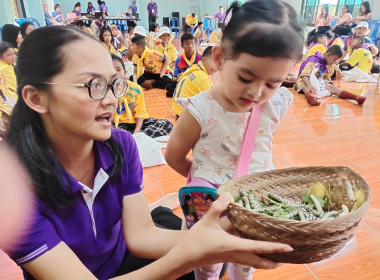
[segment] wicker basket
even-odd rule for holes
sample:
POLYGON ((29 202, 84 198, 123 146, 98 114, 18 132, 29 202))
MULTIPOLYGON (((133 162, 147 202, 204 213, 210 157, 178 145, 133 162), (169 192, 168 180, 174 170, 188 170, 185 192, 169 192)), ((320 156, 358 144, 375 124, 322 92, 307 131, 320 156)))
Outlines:
POLYGON ((341 209, 341 204, 351 205, 342 182, 342 178, 348 179, 355 190, 362 190, 366 197, 365 203, 358 209, 347 215, 330 220, 316 221, 299 221, 277 218, 248 210, 235 203, 231 203, 226 214, 240 235, 244 238, 267 241, 279 242, 291 245, 295 251, 288 253, 279 253, 267 254, 263 256, 274 261, 288 263, 309 263, 328 258, 336 253, 352 238, 357 227, 369 205, 370 197, 370 190, 366 181, 359 174, 347 167, 334 166, 330 167, 297 167, 257 173, 231 180, 220 187, 217 193, 222 194, 229 191, 234 198, 239 195, 238 189, 251 190, 258 201, 269 192, 277 194, 289 200, 301 201, 313 183, 322 182, 326 186, 330 186, 331 196, 335 209, 341 209))

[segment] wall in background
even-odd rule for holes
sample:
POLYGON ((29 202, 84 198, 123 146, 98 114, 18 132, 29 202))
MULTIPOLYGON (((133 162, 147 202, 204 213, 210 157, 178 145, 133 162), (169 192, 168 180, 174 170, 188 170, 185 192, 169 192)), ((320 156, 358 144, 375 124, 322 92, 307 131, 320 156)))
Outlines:
POLYGON ((5 1, 0 1, 0 25, 2 26, 5 24, 9 23, 13 23, 13 19, 12 15, 10 2, 7 0, 3 0, 5 1))

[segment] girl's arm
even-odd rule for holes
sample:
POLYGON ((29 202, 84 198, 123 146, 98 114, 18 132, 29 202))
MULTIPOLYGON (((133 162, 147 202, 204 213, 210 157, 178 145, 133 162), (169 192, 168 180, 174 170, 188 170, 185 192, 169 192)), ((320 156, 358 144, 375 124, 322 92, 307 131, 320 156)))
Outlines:
POLYGON ((171 134, 166 150, 165 154, 165 158, 169 166, 183 176, 187 177, 191 167, 192 163, 192 159, 186 156, 193 147, 199 139, 201 130, 200 126, 196 120, 188 110, 187 108, 184 108, 180 117, 171 134))
POLYGON ((321 14, 319 14, 316 19, 315 24, 315 31, 317 32, 318 31, 318 27, 321 16, 321 14))
POLYGON ((137 83, 138 78, 137 75, 137 66, 134 66, 133 77, 133 82, 136 83, 137 83))

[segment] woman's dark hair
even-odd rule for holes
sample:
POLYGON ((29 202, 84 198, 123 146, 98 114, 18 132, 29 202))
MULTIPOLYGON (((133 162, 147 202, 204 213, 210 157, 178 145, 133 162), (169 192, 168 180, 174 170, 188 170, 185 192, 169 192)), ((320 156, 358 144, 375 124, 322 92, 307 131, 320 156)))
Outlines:
MULTIPOLYGON (((38 90, 49 90, 49 86, 42 83, 50 81, 65 68, 68 52, 64 50, 68 44, 79 41, 90 40, 98 41, 86 33, 68 26, 50 26, 37 29, 27 36, 19 49, 15 71, 18 83, 17 92, 19 97, 12 114, 10 126, 7 136, 7 140, 23 162, 27 169, 38 196, 44 203, 56 208, 61 208, 69 206, 75 201, 72 192, 72 188, 68 177, 62 177, 63 168, 59 163, 49 143, 40 115, 27 106, 22 97, 23 88, 27 85, 33 86, 38 90)), ((124 163, 124 152, 113 137, 105 141, 112 151, 114 162, 110 176, 112 178, 120 174, 124 163)))
POLYGON ((221 42, 225 55, 229 58, 233 58, 237 56, 241 53, 247 53, 259 57, 283 57, 295 59, 301 59, 303 47, 303 27, 299 21, 299 17, 292 6, 285 2, 274 0, 249 0, 241 5, 241 2, 233 2, 226 14, 232 13, 231 18, 224 30, 221 42))
POLYGON ((9 43, 7 42, 0 42, 0 56, 1 56, 9 49, 14 47, 9 43))
POLYGON ((28 21, 24 22, 20 25, 20 32, 23 38, 27 37, 26 36, 26 30, 29 25, 33 25, 34 27, 34 24, 28 21))
POLYGON ((79 2, 77 2, 74 6, 74 8, 79 7, 81 7, 81 3, 79 2))
POLYGON ((118 56, 114 54, 111 54, 111 56, 112 60, 116 60, 116 61, 120 62, 120 63, 122 66, 125 72, 126 68, 125 70, 125 65, 122 59, 118 56))
POLYGON ((54 10, 55 10, 60 7, 61 7, 60 4, 59 5, 58 3, 54 5, 54 10))
POLYGON ((361 3, 361 6, 365 7, 366 12, 364 14, 366 15, 371 12, 370 5, 368 1, 365 1, 361 3))
POLYGON ((14 48, 18 48, 17 38, 20 31, 20 28, 17 26, 13 24, 6 24, 2 27, 2 31, 1 33, 2 37, 2 41, 10 43, 14 48))
POLYGON ((345 7, 347 9, 347 13, 350 13, 350 9, 349 5, 346 4, 342 6, 345 7))
POLYGON ((329 5, 327 4, 323 4, 323 6, 325 10, 325 14, 324 18, 327 19, 329 12, 329 5))
POLYGON ((110 32, 111 36, 111 40, 112 38, 112 34, 111 30, 109 26, 105 26, 100 29, 99 38, 100 41, 104 42, 104 38, 103 36, 106 31, 110 32))
POLYGON ((93 6, 92 2, 88 2, 88 8, 92 8, 93 6), (90 5, 91 5, 91 6, 90 7, 90 5))

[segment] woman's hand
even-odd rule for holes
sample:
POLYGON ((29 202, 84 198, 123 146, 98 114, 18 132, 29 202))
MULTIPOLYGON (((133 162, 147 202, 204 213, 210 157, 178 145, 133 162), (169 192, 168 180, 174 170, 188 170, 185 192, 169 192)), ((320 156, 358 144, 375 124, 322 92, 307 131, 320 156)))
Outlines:
POLYGON ((259 256, 261 254, 287 252, 291 252, 293 248, 284 244, 260 241, 255 241, 233 236, 220 228, 218 221, 221 214, 227 207, 231 200, 230 194, 224 194, 212 204, 209 212, 197 223, 191 228, 186 236, 167 254, 178 254, 183 256, 183 263, 188 265, 188 269, 192 269, 196 267, 218 263, 228 262, 232 262, 262 269, 272 269, 282 265, 259 256))

